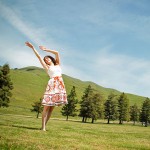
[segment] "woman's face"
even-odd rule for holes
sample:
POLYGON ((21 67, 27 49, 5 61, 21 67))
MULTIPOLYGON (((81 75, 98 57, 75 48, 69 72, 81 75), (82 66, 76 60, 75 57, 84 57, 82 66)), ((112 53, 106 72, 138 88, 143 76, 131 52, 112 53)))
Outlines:
POLYGON ((49 57, 45 57, 45 59, 44 59, 46 63, 46 64, 50 65, 52 62, 52 61, 49 57))

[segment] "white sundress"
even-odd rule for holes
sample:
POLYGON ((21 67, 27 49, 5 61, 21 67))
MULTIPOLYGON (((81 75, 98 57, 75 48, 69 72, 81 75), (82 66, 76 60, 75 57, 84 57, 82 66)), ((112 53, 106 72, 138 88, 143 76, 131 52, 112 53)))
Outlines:
POLYGON ((56 66, 50 66, 48 70, 48 75, 49 73, 50 78, 47 85, 46 90, 43 97, 42 104, 42 105, 51 106, 59 106, 64 104, 68 104, 66 91, 65 86, 63 81, 61 67, 58 65, 54 65, 56 66))

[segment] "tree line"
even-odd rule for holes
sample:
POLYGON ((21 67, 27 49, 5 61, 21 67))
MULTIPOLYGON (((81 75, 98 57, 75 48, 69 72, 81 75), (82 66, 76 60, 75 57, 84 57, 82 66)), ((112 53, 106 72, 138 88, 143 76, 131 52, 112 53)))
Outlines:
POLYGON ((124 121, 133 121, 133 124, 140 121, 144 126, 148 126, 149 123, 150 125, 150 99, 146 98, 141 107, 142 108, 138 108, 137 103, 132 106, 129 105, 129 100, 124 92, 119 95, 119 96, 112 93, 108 95, 107 99, 104 99, 102 95, 99 93, 95 93, 91 86, 89 85, 85 90, 81 99, 81 101, 78 101, 75 89, 75 86, 73 86, 68 96, 68 105, 63 106, 62 110, 61 112, 63 116, 66 116, 66 120, 68 120, 69 116, 73 116, 73 117, 77 115, 81 117, 82 117, 82 122, 87 122, 87 120, 91 119, 92 124, 93 123, 98 119, 107 119, 107 123, 109 124, 111 119, 112 120, 118 120, 119 124, 123 124, 124 121), (79 104, 81 108, 77 109, 77 108, 77 104, 79 104))

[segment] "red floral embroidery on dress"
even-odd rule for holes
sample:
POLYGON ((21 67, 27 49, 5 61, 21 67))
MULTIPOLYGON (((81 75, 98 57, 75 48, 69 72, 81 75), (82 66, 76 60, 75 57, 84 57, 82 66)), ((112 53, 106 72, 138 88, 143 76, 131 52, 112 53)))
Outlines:
POLYGON ((58 76, 50 79, 46 88, 46 92, 44 94, 44 98, 42 104, 45 105, 53 106, 58 105, 65 104, 69 103, 67 101, 67 97, 65 88, 62 77, 60 76, 58 76))
POLYGON ((50 101, 50 97, 48 95, 45 99, 46 102, 49 102, 50 101))

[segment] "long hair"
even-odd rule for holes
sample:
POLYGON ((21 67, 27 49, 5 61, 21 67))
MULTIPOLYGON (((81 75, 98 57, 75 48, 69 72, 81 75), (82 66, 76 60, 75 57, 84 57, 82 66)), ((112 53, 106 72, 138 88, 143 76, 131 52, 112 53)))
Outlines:
MULTIPOLYGON (((46 57, 47 57, 51 59, 54 65, 57 65, 55 58, 54 58, 51 56, 48 55, 43 58, 44 62, 46 57)), ((47 62, 45 62, 45 63, 46 63, 47 62)))

